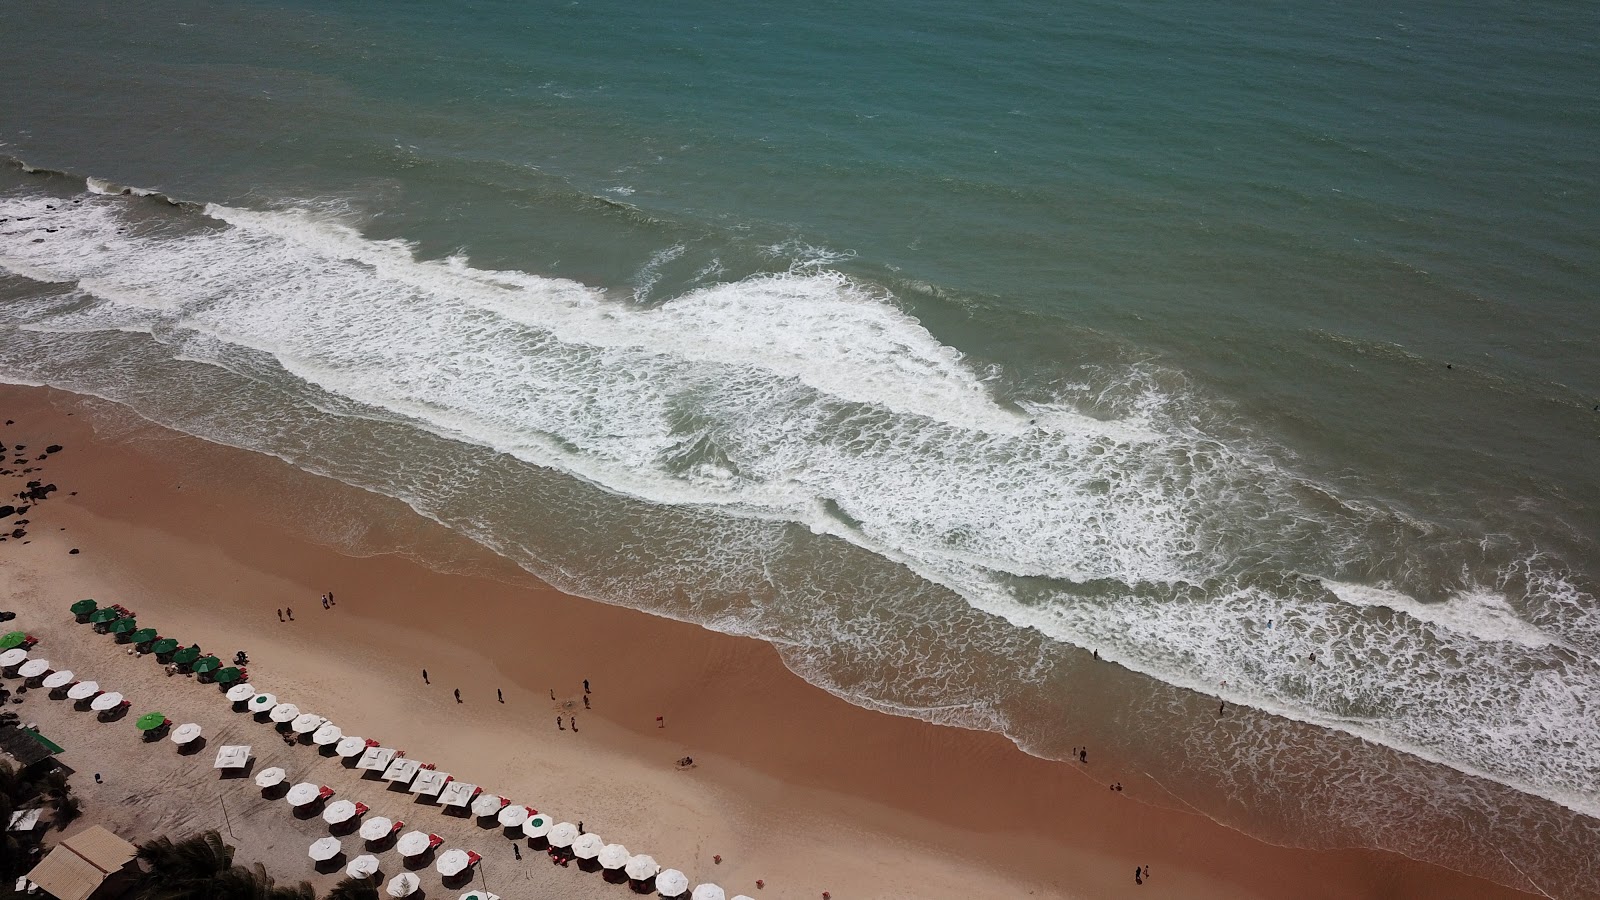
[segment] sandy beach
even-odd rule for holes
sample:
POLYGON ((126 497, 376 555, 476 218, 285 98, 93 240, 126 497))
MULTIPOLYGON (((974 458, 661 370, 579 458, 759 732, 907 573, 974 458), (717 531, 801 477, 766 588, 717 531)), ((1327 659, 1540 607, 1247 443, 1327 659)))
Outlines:
MULTIPOLYGON (((4 606, 41 642, 35 654, 129 696, 133 715, 155 709, 205 727, 207 750, 181 756, 170 742, 144 744, 129 718, 109 724, 34 690, 16 710, 64 747, 86 823, 101 823, 134 841, 216 827, 281 881, 308 879, 322 891, 340 876, 314 872, 305 848, 328 830, 320 818, 301 819, 246 780, 219 780, 210 762, 223 742, 254 745, 257 769, 281 764, 293 780, 312 780, 484 856, 480 883, 506 897, 624 897, 628 892, 524 848, 519 862, 505 836, 388 789, 306 746, 286 747, 270 726, 231 710, 216 687, 173 676, 72 620, 66 606, 84 596, 136 609, 140 623, 225 657, 247 650, 252 684, 493 792, 530 804, 733 893, 789 898, 1149 897, 1222 898, 1439 898, 1532 896, 1388 853, 1279 848, 1158 802, 1151 786, 1106 757, 1076 766, 1030 758, 998 736, 943 727, 857 708, 800 680, 767 644, 561 594, 493 555, 385 500, 262 457, 166 432, 108 404, 42 388, 0 388, 0 439, 32 459, 53 443, 65 448, 0 481, 11 495, 36 478, 59 488, 27 513, 26 536, 0 543, 4 606), (1132 875, 1142 865, 1152 874, 1141 886, 1132 875)), ((423 879, 430 896, 445 897, 431 868, 423 879)), ((381 856, 386 876, 399 870, 393 852, 381 856)))

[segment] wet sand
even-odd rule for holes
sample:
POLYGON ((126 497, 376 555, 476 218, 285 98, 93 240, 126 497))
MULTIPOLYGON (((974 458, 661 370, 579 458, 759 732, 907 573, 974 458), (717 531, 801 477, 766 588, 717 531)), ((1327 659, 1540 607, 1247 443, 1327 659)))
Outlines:
MULTIPOLYGON (((1531 896, 1388 853, 1276 848, 1195 814, 1141 803, 1142 782, 1092 751, 1087 767, 1034 759, 997 737, 861 710, 798 679, 766 644, 562 594, 390 500, 294 470, 278 460, 208 444, 143 423, 118 407, 46 389, 0 387, 0 440, 37 450, 60 443, 37 473, 0 479, 11 494, 36 477, 60 489, 29 512, 28 536, 0 543, 5 602, 23 626, 74 656, 61 662, 81 672, 122 651, 72 620, 65 607, 83 596, 130 606, 144 624, 227 657, 248 649, 253 684, 453 774, 587 828, 734 893, 765 897, 919 897, 1453 898, 1531 896), (576 712, 580 731, 557 730, 555 718, 576 712), (1152 878, 1137 886, 1132 871, 1148 864, 1152 878), (324 611, 317 597, 330 589, 337 605, 324 611), (584 678, 592 682, 591 709, 582 707, 584 678), (274 611, 287 606, 296 620, 280 624, 274 611), (687 754, 697 765, 682 771, 673 762, 687 754)), ((75 779, 87 797, 85 822, 102 813, 130 840, 151 823, 197 825, 209 814, 138 762, 142 753, 188 760, 197 790, 212 790, 211 754, 177 758, 171 744, 141 745, 129 722, 96 728, 66 717, 77 730, 64 761, 80 771, 119 771, 116 792, 75 779)), ((144 711, 143 691, 169 705, 194 702, 194 720, 311 766, 328 764, 309 747, 283 748, 271 729, 230 711, 214 688, 163 677, 153 660, 120 659, 118 686, 144 711)), ((564 896, 628 895, 575 868, 559 870, 528 850, 518 865, 498 831, 461 831, 462 846, 564 896)), ((282 881, 313 876, 304 846, 327 831, 316 819, 259 856, 282 881)), ((457 821, 405 798, 406 820, 425 829, 457 821)), ((294 821, 283 803, 245 814, 294 821)))

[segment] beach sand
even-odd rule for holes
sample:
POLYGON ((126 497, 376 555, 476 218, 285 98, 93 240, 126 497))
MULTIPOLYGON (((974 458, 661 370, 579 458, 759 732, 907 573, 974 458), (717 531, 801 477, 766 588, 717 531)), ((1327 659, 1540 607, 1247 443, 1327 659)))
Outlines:
MULTIPOLYGON (((971 898, 976 897, 1439 898, 1531 896, 1385 852, 1319 851, 1271 846, 1195 814, 1141 802, 1154 787, 1097 755, 1085 767, 1031 758, 1002 738, 859 709, 793 676, 769 645, 563 594, 394 502, 298 471, 279 461, 164 431, 111 404, 41 388, 0 387, 0 439, 32 460, 49 444, 63 445, 31 474, 0 478, 9 495, 34 478, 60 487, 28 513, 27 536, 0 543, 0 604, 19 613, 15 625, 42 638, 35 654, 129 696, 132 716, 108 724, 36 689, 15 710, 65 747, 87 823, 101 822, 131 840, 217 827, 238 846, 240 862, 263 862, 279 881, 309 880, 324 890, 340 876, 315 873, 305 849, 328 829, 319 817, 300 820, 282 800, 265 800, 250 779, 221 780, 210 766, 219 745, 253 744, 256 770, 282 764, 292 781, 311 780, 485 857, 478 883, 506 897, 629 897, 627 891, 526 849, 516 862, 508 838, 366 779, 308 746, 286 747, 271 727, 232 710, 215 687, 174 676, 71 619, 66 606, 83 596, 136 609, 141 623, 230 659, 237 648, 249 651, 251 683, 442 770, 586 828, 700 880, 760 898, 971 898), (141 739, 131 719, 152 708, 205 727, 209 746, 193 756, 141 739), (577 713, 580 731, 556 730, 556 717, 577 713), (583 679, 592 682, 591 710, 582 706, 583 679), (324 611, 317 598, 331 589, 337 604, 324 611), (1145 864, 1152 877, 1138 886, 1132 872, 1145 864), (274 611, 288 606, 295 621, 280 623, 274 611)), ((423 878, 431 897, 447 897, 430 867, 423 878)), ((381 855, 386 876, 399 870, 393 851, 381 855)))

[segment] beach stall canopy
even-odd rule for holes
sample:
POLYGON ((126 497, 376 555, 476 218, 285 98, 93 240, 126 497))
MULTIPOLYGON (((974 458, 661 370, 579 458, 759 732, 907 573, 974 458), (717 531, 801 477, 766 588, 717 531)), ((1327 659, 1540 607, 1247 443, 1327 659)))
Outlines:
POLYGON ((581 859, 593 859, 597 857, 600 851, 604 846, 604 841, 595 833, 586 833, 581 835, 572 843, 571 848, 574 855, 581 859))
POLYGON ((677 869, 664 869, 656 876, 655 885, 657 892, 664 897, 678 897, 687 892, 689 885, 686 875, 677 869))
POLYGON ((148 731, 160 727, 167 721, 164 713, 158 712, 151 712, 141 715, 135 722, 136 728, 141 731, 148 731))
POLYGON ((553 820, 548 816, 541 814, 537 814, 530 817, 521 824, 524 835, 530 838, 538 838, 546 836, 552 828, 553 820))
POLYGON ((354 858, 346 867, 346 874, 353 878, 364 878, 369 877, 377 873, 380 867, 380 861, 376 856, 369 854, 364 854, 354 858))
POLYGON ((327 806, 322 816, 325 821, 331 824, 338 824, 349 820, 358 814, 357 804, 349 800, 337 800, 327 806))
POLYGON ((512 804, 502 808, 497 815, 497 820, 500 825, 509 828, 519 827, 532 813, 526 806, 512 804))
POLYGON ((402 872, 389 881, 386 887, 386 892, 390 897, 401 898, 409 896, 417 891, 420 886, 420 879, 412 872, 402 872))
POLYGON ((446 773, 430 770, 421 770, 410 784, 410 792, 426 796, 437 796, 442 790, 450 776, 446 773))
POLYGON ((19 665, 28 659, 28 652, 18 647, 13 647, 0 654, 0 667, 8 668, 19 665))
POLYGON ((420 762, 402 757, 394 759, 383 774, 383 778, 388 781, 409 783, 415 776, 420 768, 420 762))
POLYGON ((225 696, 229 701, 236 702, 244 702, 250 700, 255 694, 253 686, 247 683, 243 683, 232 686, 227 692, 225 696))
POLYGON ((23 663, 18 670, 18 674, 25 678, 32 678, 41 676, 50 670, 50 664, 48 660, 40 658, 33 658, 23 663))
POLYGON ((70 612, 76 616, 86 616, 96 611, 97 605, 93 599, 82 599, 72 604, 69 608, 70 612))
POLYGON ((463 807, 468 805, 472 802, 473 793, 476 789, 476 785, 459 781, 452 781, 445 785, 438 795, 438 799, 441 804, 448 807, 463 807))
POLYGON ((178 647, 178 643, 175 639, 169 638, 163 638, 154 643, 151 647, 151 652, 158 654, 164 654, 174 652, 178 647))
POLYGON ((337 743, 343 736, 342 730, 330 722, 325 722, 312 734, 312 742, 320 746, 324 746, 337 743))
POLYGON ((554 847, 570 847, 579 835, 577 826, 569 822, 562 822, 552 827, 548 834, 548 843, 554 847))
POLYGON ((641 854, 630 857, 625 866, 625 872, 630 879, 641 881, 654 877, 660 871, 660 867, 651 855, 641 854))
POLYGON ((270 767, 255 775, 255 783, 262 788, 270 788, 282 783, 286 778, 286 771, 280 767, 270 767))
POLYGON ((16 648, 26 641, 27 635, 21 631, 12 631, 0 638, 0 650, 6 650, 16 648))
POLYGON ((89 617, 89 621, 94 624, 103 624, 114 621, 122 616, 122 612, 112 607, 106 607, 94 611, 89 617))
POLYGON ((320 795, 320 790, 318 785, 311 782, 302 782, 295 785, 290 789, 285 798, 290 805, 297 807, 313 803, 320 795))
POLYGON ((719 886, 714 884, 707 883, 696 886, 691 895, 691 900, 726 900, 726 895, 724 890, 719 886))
POLYGON ((78 700, 88 699, 100 691, 97 682, 92 681, 82 681, 72 686, 68 691, 67 695, 69 699, 78 700))
POLYGON ((248 764, 251 754, 251 745, 228 745, 221 748, 216 759, 215 768, 243 768, 248 764))
POLYGON ((194 662, 191 668, 196 673, 205 673, 215 671, 222 666, 221 660, 214 656, 206 656, 194 662))
POLYGON ((397 842, 395 849, 403 856, 409 857, 419 855, 425 852, 430 845, 430 834, 418 830, 414 830, 401 836, 397 842))
POLYGON ((187 723, 177 727, 171 735, 171 739, 175 744, 185 745, 199 738, 202 732, 201 726, 196 723, 187 723))
POLYGON ((42 684, 45 688, 54 689, 66 686, 72 682, 74 674, 71 670, 59 670, 51 674, 42 680, 42 684))
POLYGON ((119 692, 107 692, 100 695, 93 700, 91 704, 91 709, 98 711, 107 711, 119 705, 123 700, 123 695, 119 692))
POLYGON ((357 756, 363 754, 367 748, 364 737, 345 735, 338 740, 335 749, 338 756, 346 758, 357 756))
POLYGON ((630 854, 624 845, 614 843, 603 846, 596 858, 599 863, 603 868, 611 870, 620 869, 626 866, 630 858, 630 854))
POLYGON ((388 817, 379 816, 365 821, 360 827, 359 834, 363 839, 371 841, 378 841, 389 835, 395 826, 388 817))
POLYGON ((311 845, 308 852, 310 858, 319 862, 332 859, 342 852, 342 844, 337 837, 328 836, 320 839, 311 845))
POLYGON ((290 722, 300 715, 300 710, 295 704, 284 702, 270 708, 269 716, 272 721, 280 723, 290 722))
POLYGON ((471 859, 466 851, 459 849, 450 849, 440 855, 436 863, 436 867, 440 874, 448 877, 458 874, 468 868, 471 864, 471 859))
POLYGON ((158 633, 152 628, 143 628, 133 632, 130 636, 130 641, 137 644, 155 640, 159 637, 158 633))
POLYGON ((394 749, 382 747, 368 747, 363 753, 357 764, 357 768, 382 772, 389 768, 396 752, 394 749))
POLYGON ((200 657, 200 649, 197 644, 180 649, 173 655, 173 662, 181 664, 190 664, 200 657))
POLYGON ((213 676, 213 680, 221 684, 227 684, 239 681, 244 675, 243 671, 236 667, 230 667, 219 669, 213 676))

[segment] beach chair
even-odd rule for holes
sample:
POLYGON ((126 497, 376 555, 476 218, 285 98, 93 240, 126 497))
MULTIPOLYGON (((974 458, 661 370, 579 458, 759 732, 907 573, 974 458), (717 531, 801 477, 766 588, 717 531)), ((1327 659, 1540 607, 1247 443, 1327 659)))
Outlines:
POLYGON ((322 801, 326 801, 334 796, 335 796, 335 790, 328 786, 324 785, 319 788, 318 795, 322 801))
POLYGON ((444 843, 444 839, 440 836, 430 832, 428 844, 430 849, 436 848, 444 843))
POLYGON ((468 851, 467 855, 468 857, 468 863, 469 867, 474 866, 482 859, 481 855, 473 851, 468 851))
POLYGON ((356 811, 355 816, 358 818, 370 810, 370 807, 358 801, 355 804, 356 811))
POLYGON ((400 831, 400 829, 404 827, 405 823, 400 820, 394 820, 391 827, 390 834, 392 835, 400 831))

